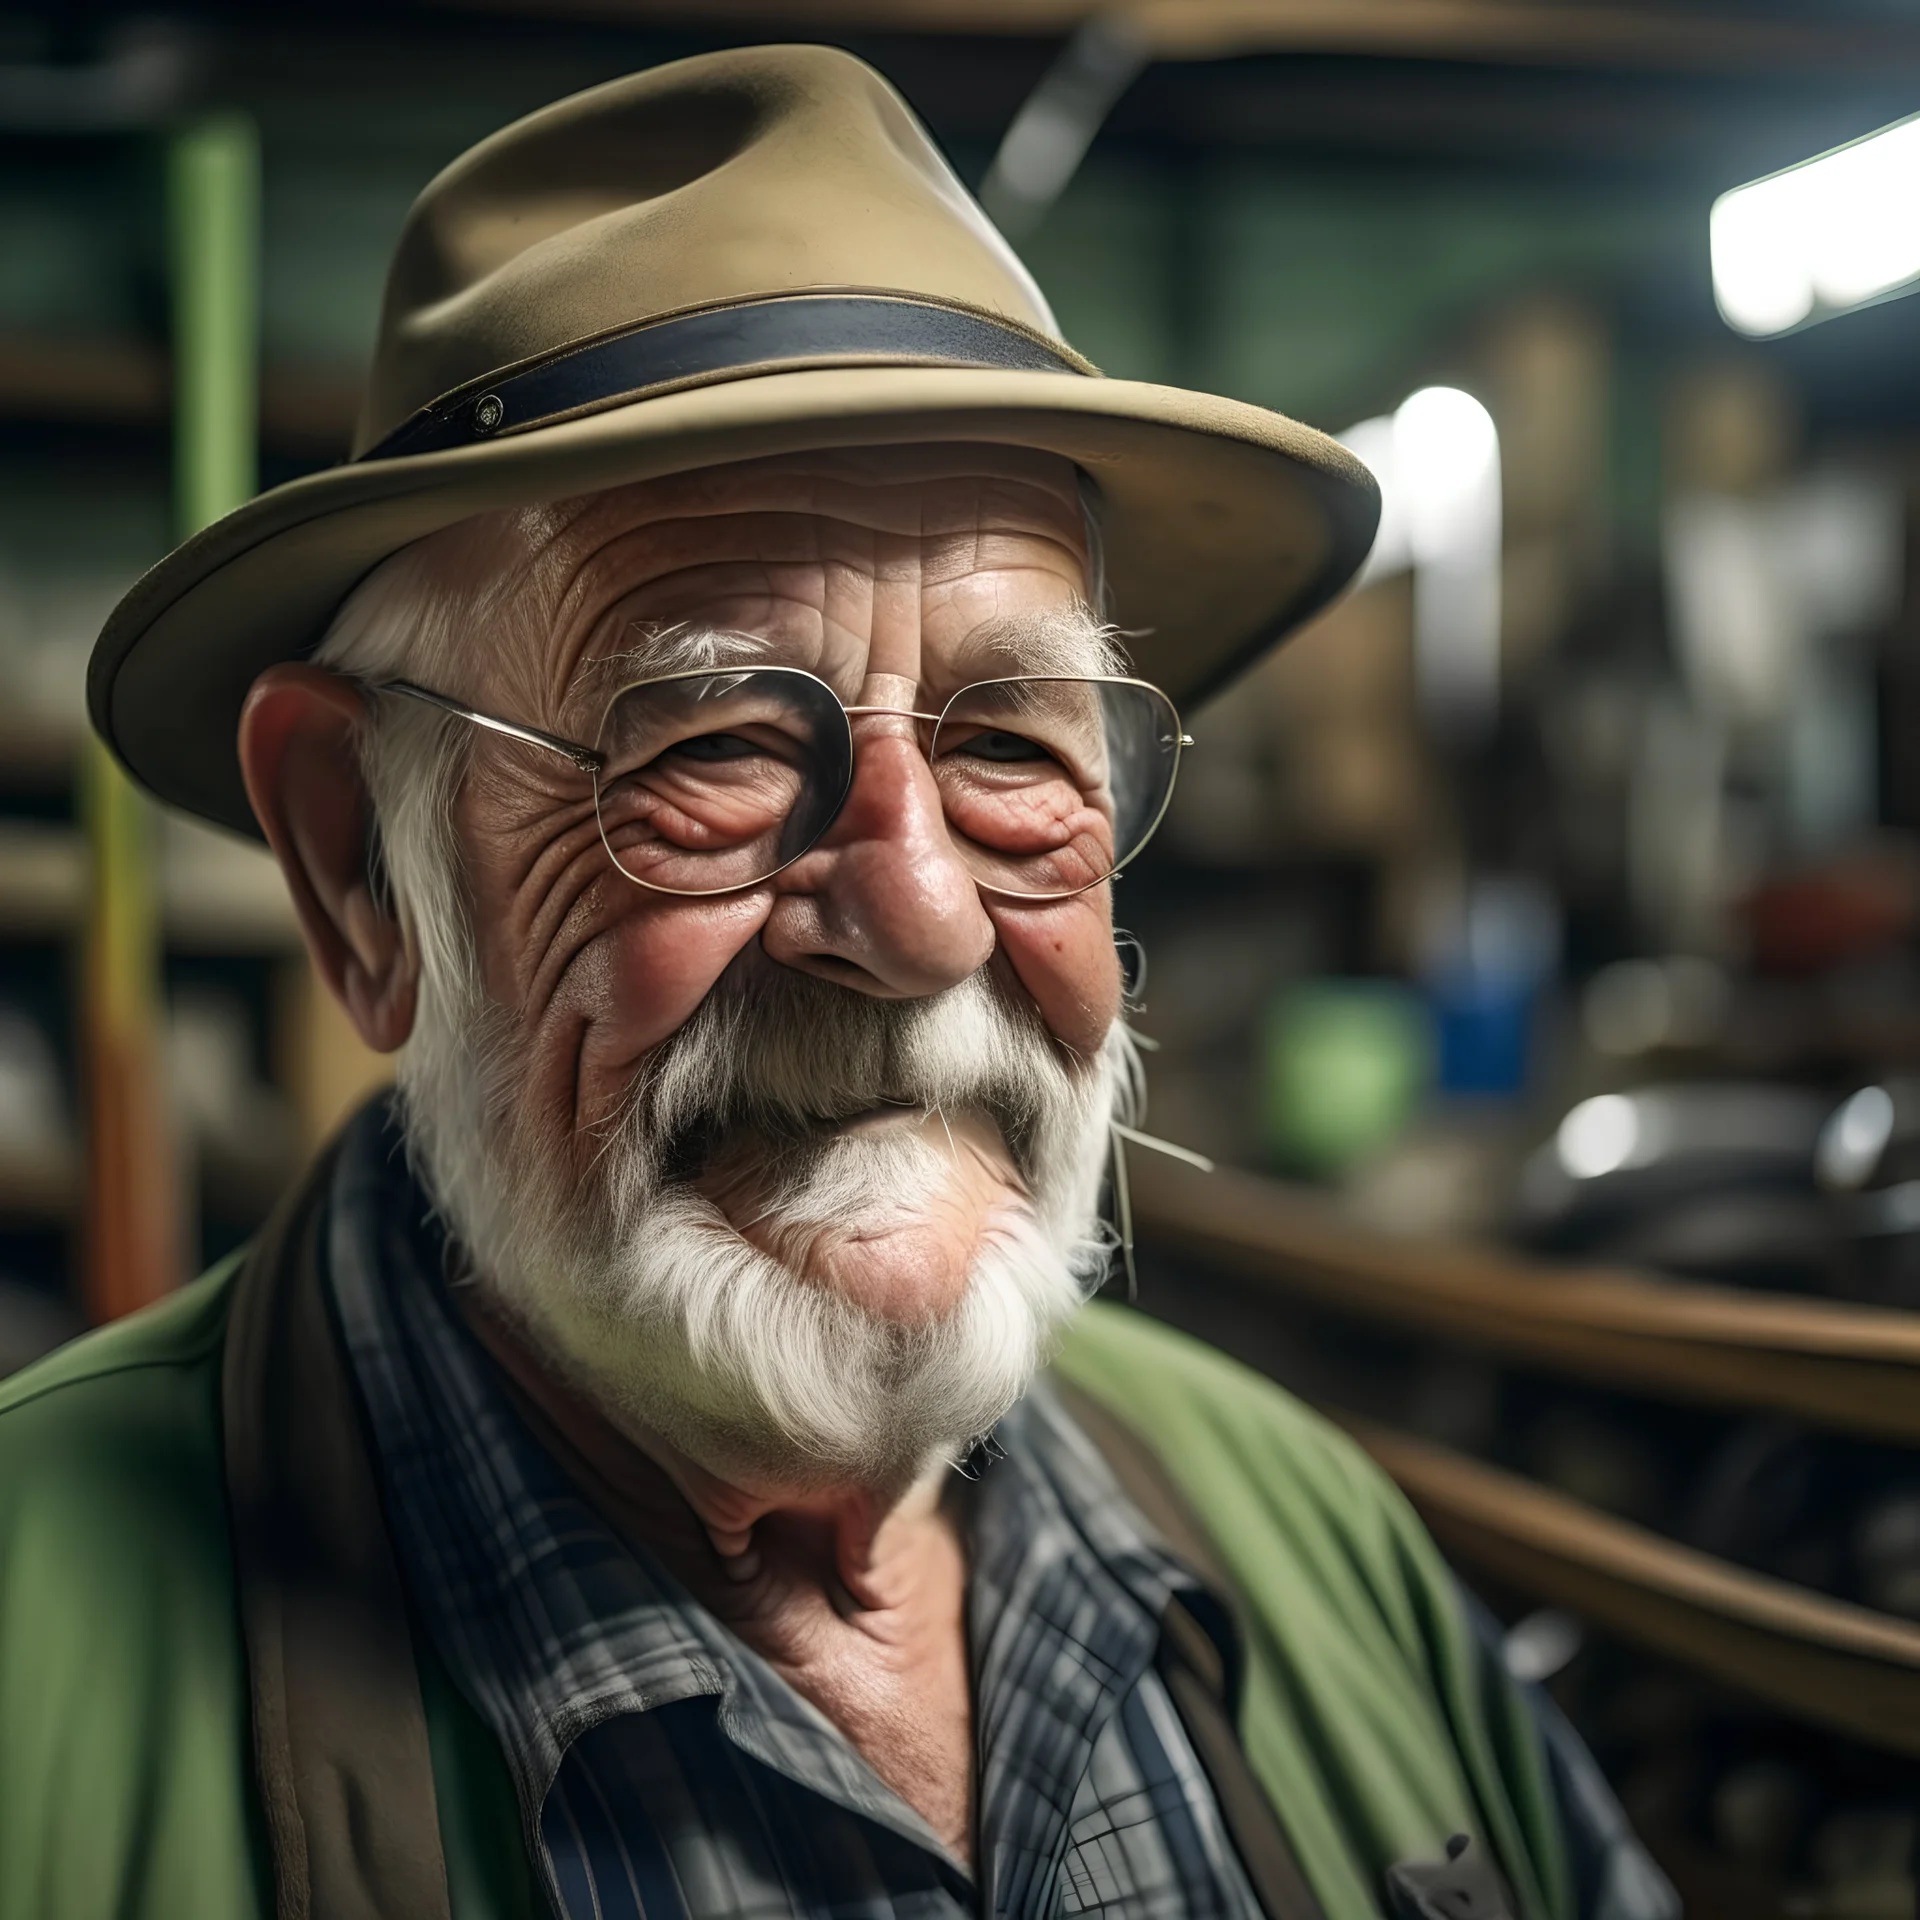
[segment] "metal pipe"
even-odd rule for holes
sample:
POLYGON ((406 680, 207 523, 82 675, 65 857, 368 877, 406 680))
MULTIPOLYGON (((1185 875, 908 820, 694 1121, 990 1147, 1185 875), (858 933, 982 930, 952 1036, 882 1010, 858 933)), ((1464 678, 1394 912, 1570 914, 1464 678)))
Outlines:
POLYGON ((1152 58, 1150 40, 1135 19, 1125 14, 1100 15, 1081 25, 1015 115, 981 184, 980 199, 989 215, 1009 237, 1017 239, 1032 231, 1066 188, 1110 112, 1152 58))

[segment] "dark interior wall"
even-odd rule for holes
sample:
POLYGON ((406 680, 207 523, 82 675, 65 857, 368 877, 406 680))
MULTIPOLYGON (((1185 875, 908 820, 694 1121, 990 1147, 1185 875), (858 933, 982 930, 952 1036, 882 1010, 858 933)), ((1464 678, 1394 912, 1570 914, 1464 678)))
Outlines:
MULTIPOLYGON (((1112 372, 1204 384, 1334 425, 1397 396, 1479 309, 1508 289, 1559 280, 1599 298, 1631 328, 1672 346, 1719 340, 1706 283, 1705 212, 1714 191, 1894 117, 1908 105, 1885 82, 1817 75, 1732 82, 1626 74, 1569 74, 1326 59, 1267 59, 1152 68, 1121 103, 1101 147, 1026 249, 1071 335, 1112 372)), ((436 168, 491 128, 566 91, 706 45, 712 38, 396 9, 209 15, 198 26, 203 95, 253 111, 265 151, 264 329, 269 360, 355 367, 369 346, 386 250, 412 195, 436 168)), ((150 141, 11 139, 0 126, 0 330, 152 333, 163 324, 150 141)), ((848 41, 895 78, 971 177, 1053 50, 1041 42, 853 37, 848 41)), ((1889 320, 1872 357, 1901 359, 1907 328, 1889 320)), ((1821 368, 1830 356, 1810 344, 1779 349, 1821 368)), ((0 45, 31 46, 23 14, 0 45)))

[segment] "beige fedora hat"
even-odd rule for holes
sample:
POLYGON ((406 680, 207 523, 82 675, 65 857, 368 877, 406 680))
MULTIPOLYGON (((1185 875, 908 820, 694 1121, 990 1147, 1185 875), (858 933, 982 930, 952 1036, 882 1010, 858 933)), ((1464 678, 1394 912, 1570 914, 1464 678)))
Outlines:
POLYGON ((1051 450, 1072 459, 1098 489, 1114 618, 1133 631, 1137 670, 1191 703, 1327 601, 1353 575, 1373 538, 1378 497, 1368 472, 1333 440, 1272 412, 1215 396, 1104 377, 1062 340, 1042 294, 890 86, 862 62, 824 46, 769 46, 693 58, 601 86, 512 124, 453 163, 419 196, 396 247, 355 452, 346 463, 269 491, 181 546, 134 585, 105 626, 90 663, 92 721, 131 774, 164 800, 237 830, 256 833, 234 751, 238 713, 258 672, 311 651, 355 582, 402 546, 471 514, 779 452, 914 442, 988 442, 1051 450))

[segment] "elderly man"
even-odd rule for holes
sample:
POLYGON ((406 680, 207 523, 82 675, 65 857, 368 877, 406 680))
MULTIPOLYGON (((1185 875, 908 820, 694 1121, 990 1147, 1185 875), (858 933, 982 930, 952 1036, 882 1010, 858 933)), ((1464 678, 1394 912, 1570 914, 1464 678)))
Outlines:
POLYGON ((130 769, 164 798, 268 839, 287 877, 315 963, 371 1045, 397 1054, 398 1093, 357 1118, 252 1250, 156 1310, 84 1341, 10 1385, 0 1415, 0 1912, 51 1917, 1026 1915, 1660 1914, 1665 1896, 1574 1744, 1503 1679, 1414 1520, 1349 1447, 1264 1382, 1119 1308, 1086 1307, 1113 1249, 1099 1212, 1113 1125, 1135 1102, 1110 886, 1160 818, 1184 742, 1170 694, 1200 692, 1339 587, 1371 537, 1370 484, 1333 444, 1251 407, 1102 379, 1058 339, 1041 298, 884 83, 844 55, 791 47, 697 59, 569 100, 489 140, 432 183, 399 243, 358 457, 258 500, 156 568, 115 614, 94 662, 95 719, 130 769))

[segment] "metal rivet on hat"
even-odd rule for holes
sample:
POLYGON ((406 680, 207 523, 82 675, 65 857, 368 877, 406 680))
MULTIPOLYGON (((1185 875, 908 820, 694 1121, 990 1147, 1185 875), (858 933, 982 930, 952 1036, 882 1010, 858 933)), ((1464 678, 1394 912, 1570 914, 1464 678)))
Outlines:
POLYGON ((506 417, 505 404, 497 394, 490 392, 479 397, 473 405, 473 429, 480 433, 491 433, 498 429, 506 417))

